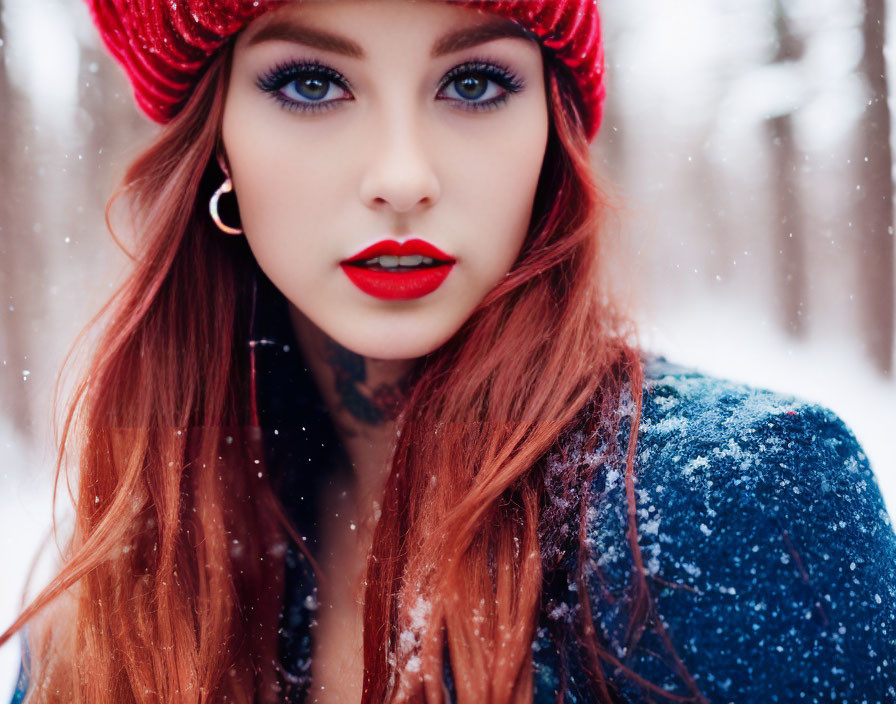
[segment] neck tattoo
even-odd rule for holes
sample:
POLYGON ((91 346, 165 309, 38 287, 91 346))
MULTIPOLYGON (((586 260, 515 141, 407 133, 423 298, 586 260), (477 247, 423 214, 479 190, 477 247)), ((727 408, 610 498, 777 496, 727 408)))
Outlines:
POLYGON ((405 375, 396 382, 381 383, 373 387, 367 382, 366 358, 345 348, 328 337, 325 344, 325 359, 334 376, 334 385, 342 407, 355 419, 370 425, 379 425, 398 416, 410 390, 409 375, 405 375))

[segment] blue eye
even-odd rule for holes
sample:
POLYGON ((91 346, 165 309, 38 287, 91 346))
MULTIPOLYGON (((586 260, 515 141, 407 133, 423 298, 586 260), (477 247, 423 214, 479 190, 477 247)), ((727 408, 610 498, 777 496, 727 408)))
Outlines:
MULTIPOLYGON (((286 109, 307 112, 315 112, 332 109, 345 100, 351 100, 348 81, 337 72, 324 64, 315 61, 311 62, 280 64, 256 80, 259 89, 269 94, 286 109)), ((524 83, 508 69, 486 61, 471 61, 455 67, 444 78, 438 95, 452 88, 458 97, 440 98, 455 102, 461 109, 473 111, 496 108, 507 100, 511 94, 521 91, 524 87, 524 83)))
POLYGON ((454 87, 461 99, 453 99, 462 109, 471 110, 495 109, 512 95, 524 89, 524 83, 508 69, 486 61, 471 61, 463 64, 451 70, 442 85, 442 91, 447 87, 454 87), (490 85, 502 90, 486 100, 478 100, 484 95, 488 94, 490 85))
POLYGON ((331 88, 335 86, 347 93, 347 83, 342 76, 330 68, 317 62, 280 64, 267 74, 258 78, 257 82, 258 88, 269 94, 287 109, 311 112, 330 109, 347 97, 323 100, 332 93, 331 88))

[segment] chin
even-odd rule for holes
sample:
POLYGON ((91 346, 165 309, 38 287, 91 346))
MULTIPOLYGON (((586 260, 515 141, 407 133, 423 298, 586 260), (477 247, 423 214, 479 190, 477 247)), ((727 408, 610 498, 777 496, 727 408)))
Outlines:
POLYGON ((381 330, 374 334, 361 334, 356 330, 346 335, 332 336, 338 343, 357 354, 373 359, 386 360, 407 360, 419 358, 435 351, 449 339, 454 331, 449 331, 440 335, 434 331, 406 330, 396 330, 394 328, 381 330))

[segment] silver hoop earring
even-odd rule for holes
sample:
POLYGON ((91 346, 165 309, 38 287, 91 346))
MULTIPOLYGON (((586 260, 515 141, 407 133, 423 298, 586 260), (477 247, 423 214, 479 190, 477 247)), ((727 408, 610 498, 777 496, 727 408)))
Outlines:
POLYGON ((243 230, 239 228, 233 228, 223 223, 218 211, 218 204, 222 195, 233 191, 232 179, 228 176, 224 182, 212 196, 209 205, 209 211, 212 218, 218 228, 223 232, 230 235, 239 235, 243 234, 243 230))

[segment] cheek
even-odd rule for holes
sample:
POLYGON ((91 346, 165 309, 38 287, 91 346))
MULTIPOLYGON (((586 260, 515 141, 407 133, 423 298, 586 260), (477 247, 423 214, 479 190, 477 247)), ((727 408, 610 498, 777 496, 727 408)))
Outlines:
POLYGON ((469 171, 470 176, 466 186, 471 202, 475 202, 477 215, 476 230, 490 238, 491 242, 480 242, 483 252, 487 252, 493 280, 497 281, 508 271, 516 260, 529 228, 535 195, 543 163, 545 138, 538 132, 526 133, 527 141, 521 141, 527 148, 510 148, 491 154, 489 159, 484 159, 469 171))
POLYGON ((263 270, 273 278, 279 270, 301 272, 312 259, 321 257, 324 239, 312 236, 326 217, 325 203, 305 196, 309 192, 295 173, 274 170, 270 168, 260 168, 253 174, 253 170, 240 171, 241 179, 234 182, 238 196, 242 226, 249 245, 263 270))
POLYGON ((313 159, 298 159, 294 157, 294 150, 275 139, 269 134, 260 135, 244 148, 228 148, 228 155, 230 159, 244 227, 250 234, 252 230, 277 232, 284 228, 291 228, 298 222, 315 216, 315 212, 325 205, 317 198, 310 198, 307 194, 314 193, 313 186, 318 184, 317 195, 323 193, 324 189, 318 188, 322 181, 311 166, 313 159))
POLYGON ((331 257, 332 238, 327 238, 327 225, 339 211, 339 202, 345 195, 338 192, 339 185, 332 177, 332 162, 320 159, 308 143, 297 145, 295 135, 282 135, 275 128, 268 130, 251 130, 252 142, 242 143, 239 136, 227 143, 242 224, 249 245, 264 270, 288 267, 300 272, 312 258, 331 257))

